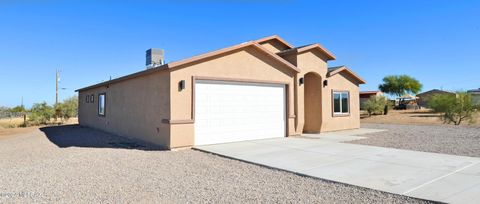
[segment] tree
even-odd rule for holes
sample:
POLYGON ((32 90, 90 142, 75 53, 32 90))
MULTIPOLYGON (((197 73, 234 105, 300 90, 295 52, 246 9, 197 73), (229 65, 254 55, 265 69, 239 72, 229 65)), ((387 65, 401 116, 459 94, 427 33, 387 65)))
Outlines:
POLYGON ((66 120, 70 119, 68 118, 76 117, 78 114, 78 97, 76 96, 72 96, 72 97, 65 99, 60 105, 60 109, 61 117, 66 120))
POLYGON ((367 111, 368 115, 370 116, 373 114, 381 114, 387 110, 384 109, 388 109, 388 102, 385 96, 371 96, 363 105, 363 109, 367 111))
POLYGON ((10 109, 10 112, 19 114, 27 112, 26 111, 26 110, 23 105, 19 106, 16 106, 10 109))
POLYGON ((478 107, 473 104, 471 95, 467 93, 463 92, 459 92, 455 95, 450 95, 444 94, 436 95, 431 98, 428 103, 429 108, 430 108, 436 112, 443 114, 442 119, 445 123, 453 123, 456 125, 460 125, 462 121, 467 121, 471 123, 475 122, 475 117, 474 117, 477 112, 478 107))
POLYGON ((400 97, 401 96, 407 94, 417 94, 422 88, 422 84, 416 79, 407 75, 390 75, 392 76, 387 76, 383 78, 383 84, 379 84, 379 89, 383 92, 400 97))
POLYGON ((29 116, 29 120, 35 123, 36 124, 46 124, 54 115, 54 108, 50 106, 45 102, 41 103, 35 103, 32 107, 30 112, 32 113, 29 116))

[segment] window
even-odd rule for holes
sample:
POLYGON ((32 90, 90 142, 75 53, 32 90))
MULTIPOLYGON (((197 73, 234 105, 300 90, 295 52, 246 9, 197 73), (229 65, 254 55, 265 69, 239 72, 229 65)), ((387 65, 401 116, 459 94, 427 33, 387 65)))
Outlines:
POLYGON ((86 103, 90 103, 90 96, 88 95, 86 95, 86 103))
POLYGON ((94 95, 92 93, 90 96, 90 103, 94 103, 94 95))
POLYGON ((333 94, 333 114, 336 115, 348 115, 349 113, 349 92, 347 91, 334 91, 333 94))
POLYGON ((98 115, 101 116, 105 116, 105 113, 106 97, 105 93, 103 93, 98 95, 98 115))

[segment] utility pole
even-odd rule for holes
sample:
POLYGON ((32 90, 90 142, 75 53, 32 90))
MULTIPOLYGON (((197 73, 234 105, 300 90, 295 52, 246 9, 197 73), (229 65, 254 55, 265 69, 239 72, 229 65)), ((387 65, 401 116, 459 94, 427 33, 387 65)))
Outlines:
POLYGON ((59 79, 60 75, 59 77, 59 72, 57 68, 56 71, 56 92, 55 105, 59 104, 58 103, 58 85, 59 79))

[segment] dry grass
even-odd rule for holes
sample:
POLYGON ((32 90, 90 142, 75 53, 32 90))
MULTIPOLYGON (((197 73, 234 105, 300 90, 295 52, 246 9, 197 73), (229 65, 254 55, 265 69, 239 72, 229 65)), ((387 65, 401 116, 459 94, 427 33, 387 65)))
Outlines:
MULTIPOLYGON (((12 135, 19 134, 32 131, 32 129, 40 128, 38 127, 40 126, 26 127, 20 127, 23 123, 23 118, 19 117, 20 118, 14 118, 10 119, 6 118, 4 119, 0 119, 0 138, 12 135)), ((72 118, 64 122, 64 124, 77 124, 78 122, 78 118, 72 118)), ((54 125, 54 121, 53 120, 50 125, 54 125)))
MULTIPOLYGON (((390 110, 388 115, 377 115, 369 117, 362 115, 361 123, 365 123, 388 124, 404 124, 437 125, 444 125, 444 123, 441 119, 441 114, 437 113, 434 113, 430 110, 426 109, 420 110, 390 110)), ((480 127, 480 116, 474 124, 470 124, 467 122, 462 123, 463 126, 473 126, 480 127)))
POLYGON ((22 124, 23 124, 23 118, 21 117, 17 117, 19 118, 6 118, 0 119, 0 128, 12 128, 17 127, 22 124))

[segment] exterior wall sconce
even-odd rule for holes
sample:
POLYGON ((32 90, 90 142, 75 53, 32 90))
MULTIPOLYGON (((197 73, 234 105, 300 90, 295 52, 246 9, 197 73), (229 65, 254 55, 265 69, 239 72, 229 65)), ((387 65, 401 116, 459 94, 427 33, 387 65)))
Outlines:
POLYGON ((324 87, 328 86, 328 82, 329 81, 325 80, 323 82, 323 87, 324 87))
POLYGON ((299 85, 302 86, 300 85, 304 84, 304 79, 302 76, 299 80, 299 85))
POLYGON ((185 89, 185 80, 181 80, 179 83, 178 87, 179 91, 181 91, 185 89))

